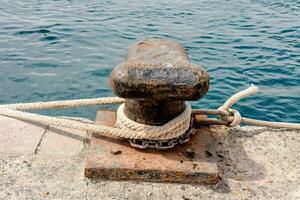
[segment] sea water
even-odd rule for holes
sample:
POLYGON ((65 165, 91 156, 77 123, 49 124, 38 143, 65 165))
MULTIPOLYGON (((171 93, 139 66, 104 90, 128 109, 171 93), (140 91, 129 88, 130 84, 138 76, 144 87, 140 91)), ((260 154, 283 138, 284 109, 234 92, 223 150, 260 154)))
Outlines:
MULTIPOLYGON (((196 102, 192 102, 193 108, 217 108, 228 98, 233 94, 246 88, 251 84, 259 85, 261 93, 237 103, 234 107, 240 111, 243 116, 275 121, 300 122, 300 0, 230 0, 226 1, 208 0, 151 0, 120 1, 110 0, 105 1, 87 0, 32 0, 28 1, 18 0, 0 0, 0 103, 28 102, 100 97, 113 95, 109 85, 109 74, 115 65, 124 61, 127 48, 139 39, 147 37, 160 37, 173 40, 183 45, 193 63, 202 64, 211 76, 210 89, 207 95, 202 99, 196 102)), ((77 108, 79 109, 41 112, 46 114, 57 115, 70 115, 83 117, 94 118, 96 108, 77 108)))

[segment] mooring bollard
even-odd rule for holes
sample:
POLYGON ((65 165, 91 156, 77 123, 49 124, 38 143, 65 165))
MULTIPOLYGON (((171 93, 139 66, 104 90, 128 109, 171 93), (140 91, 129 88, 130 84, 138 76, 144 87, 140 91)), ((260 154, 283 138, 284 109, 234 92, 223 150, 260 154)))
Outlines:
POLYGON ((162 139, 158 138, 151 139, 130 139, 131 147, 126 140, 119 140, 91 137, 91 149, 97 149, 96 155, 89 155, 86 161, 85 172, 85 177, 115 180, 133 180, 159 182, 173 182, 212 185, 219 181, 216 152, 213 138, 206 127, 193 127, 191 121, 190 105, 184 101, 201 99, 207 92, 209 85, 209 77, 207 73, 201 66, 190 63, 187 55, 182 47, 174 42, 162 39, 144 39, 134 44, 128 51, 126 61, 116 66, 111 75, 110 80, 112 88, 116 95, 125 99, 125 104, 120 106, 117 111, 98 110, 96 123, 100 125, 112 126, 117 125, 120 129, 132 131, 132 127, 125 126, 129 120, 137 130, 147 135, 152 134, 147 130, 163 127, 177 119, 184 113, 188 113, 186 120, 182 120, 184 127, 178 131, 177 122, 174 129, 170 128, 169 131, 172 137, 162 139), (172 133, 176 131, 182 133, 177 137, 173 137, 172 133), (149 149, 142 151, 136 148, 149 149), (166 150, 158 153, 157 150, 166 150), (122 119, 125 114, 126 120, 122 119), (118 121, 120 115, 122 120, 118 121), (143 132, 144 128, 148 131, 143 132))
MULTIPOLYGON (((201 66, 190 63, 187 55, 182 47, 178 44, 174 42, 162 39, 144 39, 131 46, 128 51, 126 62, 117 65, 112 72, 110 78, 111 86, 116 95, 125 99, 124 115, 130 119, 141 124, 156 126, 162 125, 175 118, 185 110, 185 100, 196 100, 201 98, 207 93, 209 86, 209 78, 208 74, 201 66)), ((140 148, 146 148, 167 149, 172 148, 178 143, 182 144, 188 141, 192 131, 191 126, 181 137, 171 138, 174 140, 130 140, 131 145, 140 148)))
POLYGON ((144 39, 131 46, 128 51, 126 62, 120 64, 115 67, 111 75, 110 80, 112 88, 116 95, 126 99, 124 112, 127 117, 136 122, 149 125, 162 125, 177 116, 183 111, 185 106, 184 101, 189 100, 196 100, 201 98, 207 93, 209 86, 209 78, 208 74, 201 66, 190 63, 187 55, 183 48, 178 44, 174 42, 162 39, 144 39))

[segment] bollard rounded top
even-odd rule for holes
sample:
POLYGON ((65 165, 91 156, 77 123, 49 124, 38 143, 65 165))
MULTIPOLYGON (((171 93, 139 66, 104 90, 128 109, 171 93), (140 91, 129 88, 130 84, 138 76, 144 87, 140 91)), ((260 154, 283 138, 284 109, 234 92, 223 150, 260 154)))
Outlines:
POLYGON ((117 96, 128 99, 171 100, 195 100, 200 98, 207 93, 209 86, 209 76, 202 66, 190 63, 187 55, 182 47, 175 42, 162 39, 145 39, 135 43, 135 44, 130 47, 126 58, 126 62, 117 65, 112 72, 110 78, 111 85, 113 90, 117 96))

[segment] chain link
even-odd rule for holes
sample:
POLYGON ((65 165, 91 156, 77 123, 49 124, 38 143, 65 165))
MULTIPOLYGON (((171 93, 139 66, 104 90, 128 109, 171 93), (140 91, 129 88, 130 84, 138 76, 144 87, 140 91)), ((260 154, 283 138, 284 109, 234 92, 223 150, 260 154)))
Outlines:
POLYGON ((195 130, 192 125, 193 125, 192 122, 194 120, 191 120, 190 124, 190 128, 182 135, 178 137, 167 140, 145 140, 137 139, 129 140, 131 146, 141 149, 150 149, 148 148, 162 150, 172 149, 175 145, 179 144, 183 144, 189 141, 190 140, 190 136, 194 133, 195 130))

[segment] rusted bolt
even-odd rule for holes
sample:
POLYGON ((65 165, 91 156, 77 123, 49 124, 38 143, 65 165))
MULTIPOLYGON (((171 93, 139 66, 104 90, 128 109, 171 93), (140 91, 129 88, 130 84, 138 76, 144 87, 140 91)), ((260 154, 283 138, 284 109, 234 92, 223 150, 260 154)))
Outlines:
POLYGON ((144 39, 134 44, 129 48, 125 63, 118 64, 111 73, 110 80, 112 88, 116 95, 126 99, 124 112, 127 117, 137 122, 150 125, 161 125, 169 121, 179 115, 185 109, 184 101, 189 100, 196 100, 201 98, 207 93, 209 86, 209 78, 208 74, 201 66, 190 63, 187 55, 183 48, 177 43, 163 39, 144 39))

